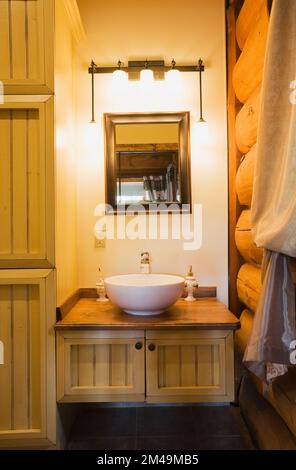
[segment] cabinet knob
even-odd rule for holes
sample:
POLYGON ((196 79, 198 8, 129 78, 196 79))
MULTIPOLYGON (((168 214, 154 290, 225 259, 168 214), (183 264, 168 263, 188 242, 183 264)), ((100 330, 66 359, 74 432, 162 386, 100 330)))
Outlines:
POLYGON ((142 349, 143 345, 143 343, 142 342, 138 342, 135 344, 135 348, 138 350, 142 349))
POLYGON ((151 342, 148 346, 148 348, 150 351, 154 351, 155 349, 155 345, 152 343, 151 342))

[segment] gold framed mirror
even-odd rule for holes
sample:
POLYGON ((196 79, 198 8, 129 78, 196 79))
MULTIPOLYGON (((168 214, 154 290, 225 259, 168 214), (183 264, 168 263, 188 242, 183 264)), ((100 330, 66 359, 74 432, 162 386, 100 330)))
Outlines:
POLYGON ((117 213, 121 212, 134 211, 140 212, 144 211, 171 212, 175 211, 191 212, 190 157, 189 112, 174 112, 172 113, 150 113, 104 114, 105 146, 105 181, 107 210, 117 213))

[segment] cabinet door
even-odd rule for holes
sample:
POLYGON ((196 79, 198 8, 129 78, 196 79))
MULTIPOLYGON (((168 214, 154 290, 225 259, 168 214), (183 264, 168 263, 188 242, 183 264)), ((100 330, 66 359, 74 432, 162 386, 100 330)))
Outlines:
POLYGON ((58 400, 65 402, 78 402, 121 401, 125 400, 132 401, 143 401, 145 389, 145 358, 144 331, 96 331, 70 330, 64 331, 60 329, 57 333, 57 390, 58 400))
POLYGON ((233 341, 232 332, 219 331, 177 332, 159 332, 147 331, 146 355, 147 377, 147 400, 151 402, 228 402, 233 400, 233 341))
POLYGON ((53 327, 55 318, 54 279, 54 273, 50 270, 0 270, 0 340, 3 347, 3 359, 0 365, 0 447, 30 445, 47 445, 55 442, 55 397, 54 388, 55 378, 54 331, 53 327))
POLYGON ((0 268, 41 268, 54 266, 54 186, 53 141, 53 98, 45 98, 45 102, 41 102, 39 96, 35 102, 31 96, 29 102, 6 102, 0 106, 0 218, 1 222, 0 239, 0 268))
POLYGON ((28 94, 53 93, 53 69, 54 19, 54 0, 0 0, 0 80, 4 85, 4 94, 28 94))

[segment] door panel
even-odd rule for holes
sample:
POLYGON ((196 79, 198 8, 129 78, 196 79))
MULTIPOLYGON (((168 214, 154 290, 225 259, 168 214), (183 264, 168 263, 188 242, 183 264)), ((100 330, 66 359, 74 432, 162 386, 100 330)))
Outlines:
POLYGON ((188 332, 184 333, 180 332, 180 339, 175 331, 171 337, 169 332, 154 333, 155 339, 153 337, 153 332, 148 333, 149 339, 146 346, 146 384, 148 401, 202 401, 231 401, 233 397, 233 364, 232 333, 204 331, 199 333, 192 333, 193 338, 188 337, 188 332))
POLYGON ((53 99, 51 98, 45 102, 13 102, 0 105, 0 139, 1 143, 0 156, 0 218, 1 222, 0 245, 0 268, 14 267, 16 268, 31 267, 38 268, 54 266, 54 247, 53 192, 54 182, 52 146, 46 143, 48 138, 53 138, 52 132, 53 116, 53 99))
POLYGON ((54 0, 0 0, 0 79, 4 85, 4 90, 5 94, 28 94, 53 93, 53 55, 54 29, 54 0))
POLYGON ((97 331, 92 333, 87 331, 64 331, 57 331, 58 388, 58 400, 63 401, 118 401, 120 397, 135 397, 140 401, 144 400, 145 386, 145 372, 144 367, 145 359, 144 332, 115 332, 97 331), (136 348, 137 343, 141 343, 141 349, 136 348))
POLYGON ((24 270, 12 271, 2 270, 0 274, 0 339, 3 343, 4 353, 4 360, 0 367, 0 388, 1 392, 0 407, 0 446, 3 439, 38 438, 55 440, 55 429, 51 424, 55 414, 55 398, 51 391, 47 389, 47 383, 54 383, 54 377, 47 363, 54 363, 54 344, 53 340, 54 304, 52 292, 54 279, 54 273, 49 270, 24 270), (51 415, 51 421, 47 421, 47 415, 51 415), (51 299, 47 301, 49 291, 51 299), (51 329, 51 335, 46 335, 51 329), (10 278, 4 277, 9 274, 10 278))

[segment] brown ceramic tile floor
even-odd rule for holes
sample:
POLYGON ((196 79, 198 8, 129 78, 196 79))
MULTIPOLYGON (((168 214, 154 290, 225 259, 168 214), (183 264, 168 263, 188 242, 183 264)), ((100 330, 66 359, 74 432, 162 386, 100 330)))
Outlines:
POLYGON ((134 449, 145 450, 237 450, 253 449, 252 443, 238 408, 229 406, 202 406, 198 405, 164 406, 148 406, 100 407, 83 407, 78 415, 71 432, 68 446, 69 450, 91 449, 104 450, 130 450, 134 449))

